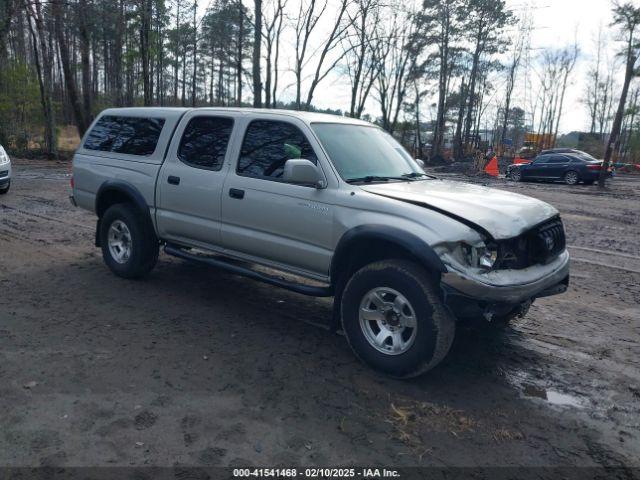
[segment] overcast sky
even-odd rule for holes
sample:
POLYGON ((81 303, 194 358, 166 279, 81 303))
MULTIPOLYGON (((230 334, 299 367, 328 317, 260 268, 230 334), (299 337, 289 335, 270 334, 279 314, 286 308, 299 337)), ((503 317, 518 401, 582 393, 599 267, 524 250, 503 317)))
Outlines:
MULTIPOLYGON (((567 93, 563 117, 561 121, 560 131, 564 133, 574 130, 583 130, 589 127, 588 113, 580 98, 584 97, 586 73, 595 53, 595 40, 601 23, 605 34, 614 37, 614 33, 609 26, 611 19, 611 0, 508 0, 508 4, 518 15, 529 5, 533 16, 532 47, 531 55, 533 59, 544 48, 557 48, 572 45, 575 39, 579 45, 580 57, 572 76, 572 84, 567 93)), ((313 103, 326 108, 348 108, 349 100, 348 85, 333 76, 319 91, 313 103)), ((515 88, 516 102, 524 100, 524 85, 521 81, 515 88)), ((370 102, 367 111, 374 116, 378 114, 375 102, 370 102)), ((522 80, 527 74, 535 83, 535 74, 522 69, 519 76, 522 80)))
MULTIPOLYGON (((595 42, 601 25, 604 33, 609 38, 610 48, 608 54, 611 58, 620 45, 614 41, 617 34, 610 26, 611 20, 611 0, 507 0, 507 4, 518 16, 523 15, 525 10, 531 11, 533 19, 533 29, 531 33, 531 57, 533 62, 544 48, 560 48, 573 45, 576 40, 580 50, 580 55, 571 79, 571 85, 567 92, 560 128, 561 133, 589 128, 588 112, 582 101, 586 87, 587 72, 595 55, 595 42)), ((317 107, 348 110, 350 96, 348 78, 337 73, 327 77, 317 90, 313 102, 317 107)), ((289 101, 294 99, 293 74, 291 70, 294 54, 292 32, 290 27, 283 39, 280 90, 280 100, 289 101)), ((527 75, 533 85, 528 95, 535 94, 536 74, 521 67, 514 93, 514 106, 520 106, 526 109, 524 81, 527 75)), ((321 21, 312 44, 318 45, 324 35, 332 26, 333 15, 327 14, 321 21)), ((379 110, 373 97, 367 103, 366 112, 375 117, 379 115, 379 110)), ((429 105, 435 99, 428 99, 423 102, 424 121, 433 118, 434 112, 429 112, 429 105)), ((288 0, 289 14, 297 11, 297 6, 301 0, 288 0)), ((495 79, 496 85, 504 83, 503 76, 495 79)), ((206 8, 206 2, 199 2, 202 14, 206 8)), ((622 81, 623 67, 618 67, 620 82, 622 81)), ((269 0, 263 0, 266 10, 270 6, 269 0)), ((254 3, 246 0, 251 9, 254 3)), ((419 0, 402 0, 407 1, 421 2, 419 0)), ((265 10, 265 16, 271 14, 265 10)))

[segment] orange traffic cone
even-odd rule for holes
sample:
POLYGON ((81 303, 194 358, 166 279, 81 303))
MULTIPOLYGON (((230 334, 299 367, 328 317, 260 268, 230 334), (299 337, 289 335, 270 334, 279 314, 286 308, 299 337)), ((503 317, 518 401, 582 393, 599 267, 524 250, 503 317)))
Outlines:
POLYGON ((498 162, 496 156, 494 156, 489 162, 485 168, 485 172, 490 175, 496 177, 500 176, 499 175, 498 162))

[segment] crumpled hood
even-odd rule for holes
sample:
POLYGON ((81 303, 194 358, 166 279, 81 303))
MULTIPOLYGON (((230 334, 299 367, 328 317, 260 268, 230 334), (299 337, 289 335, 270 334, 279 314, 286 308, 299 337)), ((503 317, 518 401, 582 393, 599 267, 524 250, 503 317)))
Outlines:
POLYGON ((460 217, 481 227, 491 234, 496 239, 511 238, 540 223, 558 214, 557 210, 549 204, 527 196, 486 187, 461 182, 444 180, 426 180, 411 182, 397 182, 380 184, 360 185, 364 191, 404 201, 421 204, 460 217))

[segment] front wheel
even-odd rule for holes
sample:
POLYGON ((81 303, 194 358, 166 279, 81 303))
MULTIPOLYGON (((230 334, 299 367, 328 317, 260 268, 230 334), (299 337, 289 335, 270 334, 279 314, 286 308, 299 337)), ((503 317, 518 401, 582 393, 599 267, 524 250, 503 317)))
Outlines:
POLYGON ((137 209, 128 204, 117 204, 108 208, 100 221, 100 243, 103 255, 103 260, 113 273, 124 278, 139 278, 151 271, 157 262, 159 251, 159 244, 152 225, 137 209))
POLYGON ((567 171, 564 176, 564 180, 567 185, 575 185, 578 183, 579 179, 578 173, 574 171, 567 171))
POLYGON ((390 375, 403 378, 415 377, 435 367, 448 353, 455 334, 455 319, 444 305, 433 282, 425 270, 415 263, 403 260, 386 260, 367 265, 355 273, 347 283, 342 295, 341 310, 342 326, 348 341, 357 357, 373 368, 390 375))

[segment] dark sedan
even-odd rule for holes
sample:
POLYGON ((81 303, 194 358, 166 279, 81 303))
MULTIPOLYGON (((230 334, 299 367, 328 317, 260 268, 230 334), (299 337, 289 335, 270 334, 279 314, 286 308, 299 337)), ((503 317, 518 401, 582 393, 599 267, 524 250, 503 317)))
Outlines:
POLYGON ((602 165, 602 161, 587 158, 581 155, 569 154, 548 153, 537 157, 530 164, 513 164, 508 166, 507 173, 507 177, 514 181, 538 180, 541 181, 562 181, 569 185, 574 185, 580 182, 590 185, 597 181, 602 165))

